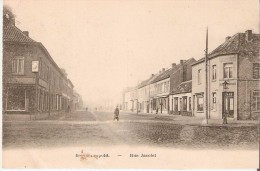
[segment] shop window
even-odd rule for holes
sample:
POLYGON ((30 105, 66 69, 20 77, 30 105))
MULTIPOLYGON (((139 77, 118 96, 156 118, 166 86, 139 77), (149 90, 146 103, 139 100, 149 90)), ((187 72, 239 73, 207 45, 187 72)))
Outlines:
POLYGON ((233 78, 233 64, 231 63, 228 63, 224 64, 224 78, 233 78))
POLYGON ((16 58, 12 59, 12 73, 17 74, 24 74, 24 58, 22 57, 14 57, 16 58))
POLYGON ((174 100, 175 101, 174 106, 174 111, 178 111, 178 97, 175 97, 174 100))
POLYGON ((184 96, 182 97, 183 101, 183 108, 182 106, 183 111, 187 111, 187 96, 184 96))
POLYGON ((253 110, 255 111, 259 111, 260 109, 260 91, 254 91, 253 94, 253 110))
POLYGON ((202 112, 204 111, 204 99, 203 94, 199 94, 201 95, 197 95, 197 111, 202 112))
POLYGON ((12 88, 8 90, 7 95, 7 110, 14 111, 25 111, 26 107, 26 91, 25 89, 17 88, 12 88))

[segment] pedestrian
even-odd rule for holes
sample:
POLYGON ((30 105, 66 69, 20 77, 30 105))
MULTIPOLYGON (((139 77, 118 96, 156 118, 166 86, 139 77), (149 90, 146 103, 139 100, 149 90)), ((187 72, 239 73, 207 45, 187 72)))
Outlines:
POLYGON ((119 120, 119 112, 118 105, 114 111, 114 121, 116 118, 118 122, 119 120))
POLYGON ((70 113, 70 106, 68 104, 67 112, 70 113))
POLYGON ((156 114, 158 114, 158 112, 159 108, 156 108, 156 114))

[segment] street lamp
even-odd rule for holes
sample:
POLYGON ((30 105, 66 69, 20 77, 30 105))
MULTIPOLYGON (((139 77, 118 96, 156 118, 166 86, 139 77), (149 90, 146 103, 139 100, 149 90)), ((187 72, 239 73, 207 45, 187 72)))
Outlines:
MULTIPOLYGON (((224 98, 224 102, 223 100, 224 104, 223 104, 225 108, 227 104, 225 104, 226 102, 226 91, 228 88, 228 84, 229 84, 226 80, 223 82, 223 86, 224 98)), ((224 108, 224 110, 223 113, 224 111, 223 116, 223 124, 227 124, 227 112, 224 108)))

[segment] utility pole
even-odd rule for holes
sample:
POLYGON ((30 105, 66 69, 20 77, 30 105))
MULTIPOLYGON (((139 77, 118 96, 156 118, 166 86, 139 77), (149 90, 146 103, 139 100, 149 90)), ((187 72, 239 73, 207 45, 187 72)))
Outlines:
POLYGON ((207 26, 206 37, 206 42, 205 57, 205 108, 206 120, 207 125, 208 123, 208 118, 209 120, 208 115, 208 28, 207 26))
POLYGON ((51 97, 52 99, 51 94, 51 72, 52 74, 51 69, 50 66, 48 71, 49 73, 48 74, 49 76, 48 77, 49 91, 48 105, 50 106, 48 106, 49 112, 49 118, 51 115, 51 97))

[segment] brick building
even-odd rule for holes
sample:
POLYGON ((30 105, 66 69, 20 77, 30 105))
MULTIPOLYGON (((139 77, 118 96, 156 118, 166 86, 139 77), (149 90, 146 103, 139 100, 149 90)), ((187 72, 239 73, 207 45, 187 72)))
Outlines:
MULTIPOLYGON (((208 103, 209 118, 215 118, 222 119, 224 113, 227 113, 228 117, 239 120, 250 119, 258 119, 260 108, 260 90, 259 86, 260 70, 259 49, 260 41, 260 34, 253 34, 251 30, 248 30, 244 33, 238 33, 231 37, 227 37, 224 43, 211 52, 208 56, 208 103)), ((204 99, 205 95, 205 59, 203 58, 193 65, 192 70, 192 89, 194 109, 193 114, 199 117, 205 117, 205 111, 206 103, 204 99)))
POLYGON ((186 115, 191 116, 192 114, 192 99, 191 101, 192 95, 191 96, 192 86, 192 65, 197 61, 193 58, 191 58, 187 60, 180 60, 180 64, 176 66, 178 67, 176 71, 170 76, 170 84, 169 109, 169 113, 173 114, 182 115, 186 115))
POLYGON ((29 31, 22 31, 15 26, 15 22, 9 19, 4 16, 3 37, 3 109, 4 117, 9 119, 15 116, 24 117, 30 116, 30 119, 47 117, 51 114, 63 111, 71 111, 73 102, 72 100, 73 94, 73 83, 68 79, 66 74, 60 69, 44 46, 39 42, 37 42, 29 37, 29 31))

